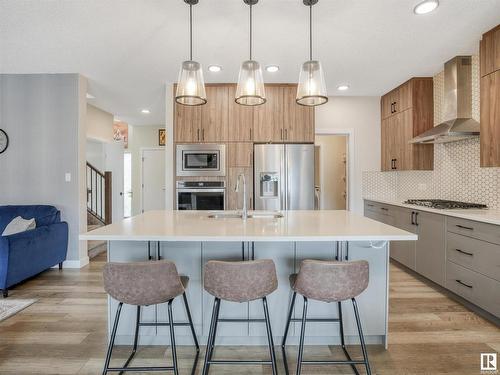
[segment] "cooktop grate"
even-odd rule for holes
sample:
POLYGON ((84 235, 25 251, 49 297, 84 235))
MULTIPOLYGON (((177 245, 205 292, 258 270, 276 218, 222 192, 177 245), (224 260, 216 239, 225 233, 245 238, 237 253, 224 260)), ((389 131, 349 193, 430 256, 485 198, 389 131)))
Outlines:
POLYGON ((403 203, 408 204, 415 205, 439 209, 486 209, 487 205, 475 203, 463 202, 447 200, 437 199, 408 199, 403 203))

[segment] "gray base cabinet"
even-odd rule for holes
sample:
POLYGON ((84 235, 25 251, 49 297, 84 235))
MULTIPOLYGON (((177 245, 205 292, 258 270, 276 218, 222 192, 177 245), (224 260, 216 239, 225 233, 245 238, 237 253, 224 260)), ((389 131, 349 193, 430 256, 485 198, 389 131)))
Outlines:
POLYGON ((445 286, 445 264, 446 256, 445 237, 446 231, 445 216, 426 212, 417 211, 414 216, 416 225, 418 229, 417 233, 419 237, 416 243, 416 265, 415 270, 424 276, 442 286, 445 286))
POLYGON ((474 221, 433 213, 365 200, 365 216, 389 225, 418 234, 418 240, 414 242, 394 241, 390 243, 390 257, 402 264, 494 315, 500 318, 500 227, 496 225, 474 221))

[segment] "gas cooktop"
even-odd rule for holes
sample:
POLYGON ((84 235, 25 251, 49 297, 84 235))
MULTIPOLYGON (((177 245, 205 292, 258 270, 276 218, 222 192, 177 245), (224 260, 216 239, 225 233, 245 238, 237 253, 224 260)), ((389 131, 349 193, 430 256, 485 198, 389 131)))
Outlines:
POLYGON ((435 199, 409 199, 403 203, 408 204, 422 206, 438 209, 486 209, 487 207, 486 205, 482 204, 463 202, 447 200, 435 199))

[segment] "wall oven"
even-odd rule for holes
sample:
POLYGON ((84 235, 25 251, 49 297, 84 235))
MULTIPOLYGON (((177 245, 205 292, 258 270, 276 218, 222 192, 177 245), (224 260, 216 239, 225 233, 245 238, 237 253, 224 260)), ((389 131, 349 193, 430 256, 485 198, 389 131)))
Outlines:
POLYGON ((225 167, 225 145, 221 144, 181 144, 176 146, 176 176, 225 176, 226 172, 225 167))
POLYGON ((177 181, 176 186, 176 194, 177 210, 224 210, 225 206, 225 181, 177 181))

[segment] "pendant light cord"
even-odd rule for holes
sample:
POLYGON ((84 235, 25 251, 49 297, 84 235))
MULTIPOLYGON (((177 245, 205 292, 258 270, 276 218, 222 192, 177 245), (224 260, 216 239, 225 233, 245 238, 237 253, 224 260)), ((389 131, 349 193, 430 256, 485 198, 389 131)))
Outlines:
POLYGON ((309 53, 310 61, 312 61, 312 37, 312 4, 308 6, 310 11, 309 10, 310 15, 309 19, 310 23, 309 27, 310 37, 310 46, 309 53))
POLYGON ((190 18, 190 61, 194 60, 193 59, 193 35, 192 18, 192 5, 191 3, 189 8, 190 18))
POLYGON ((249 19, 250 25, 249 29, 250 31, 250 60, 252 60, 252 41, 253 43, 252 36, 252 31, 253 33, 252 24, 252 4, 250 4, 250 12, 249 16, 250 20, 249 19))

